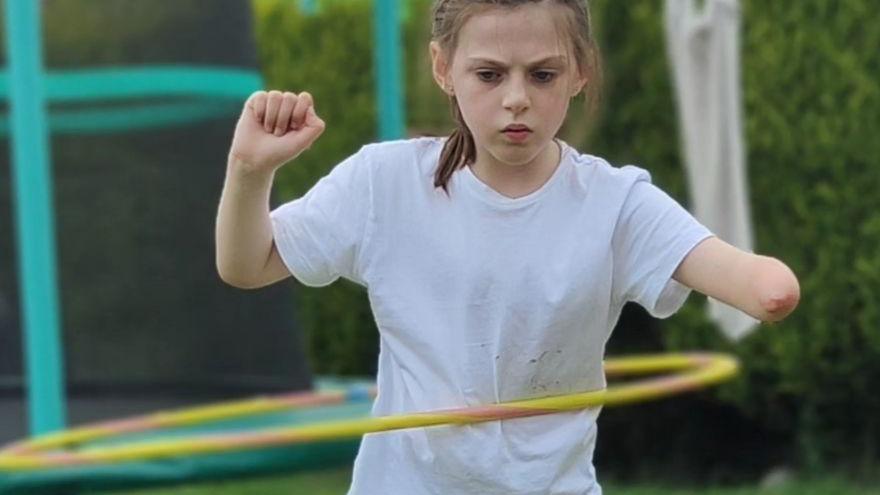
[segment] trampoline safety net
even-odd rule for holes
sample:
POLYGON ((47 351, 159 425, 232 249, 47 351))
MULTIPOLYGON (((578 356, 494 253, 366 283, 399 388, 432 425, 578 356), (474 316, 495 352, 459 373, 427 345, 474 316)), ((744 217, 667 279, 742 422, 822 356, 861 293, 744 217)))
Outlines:
MULTIPOLYGON (((63 348, 70 424, 218 400, 308 388, 311 382, 294 317, 290 282, 257 291, 243 291, 223 285, 215 271, 213 230, 216 208, 224 177, 226 157, 235 121, 248 94, 261 87, 249 1, 241 0, 45 0, 42 5, 44 51, 63 348)), ((0 83, 3 95, 0 124, 0 366, 0 443, 27 435, 16 246, 11 178, 8 87, 5 68, 0 83)))

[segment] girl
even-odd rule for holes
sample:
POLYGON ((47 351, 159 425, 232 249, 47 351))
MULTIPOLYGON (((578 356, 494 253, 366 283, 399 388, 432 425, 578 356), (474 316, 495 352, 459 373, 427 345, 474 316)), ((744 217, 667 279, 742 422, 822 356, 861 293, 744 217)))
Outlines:
MULTIPOLYGON (((598 88, 598 54, 583 0, 437 0, 430 51, 435 81, 449 95, 458 127, 448 138, 424 138, 368 145, 341 163, 302 197, 269 212, 269 194, 275 170, 313 144, 325 128, 308 93, 258 92, 248 99, 234 133, 217 221, 217 264, 222 280, 241 288, 262 287, 292 275, 308 286, 324 286, 342 276, 366 287, 380 334, 376 415, 444 409, 604 388, 602 363, 605 343, 626 301, 635 301, 660 318, 676 312, 692 288, 724 301, 763 321, 778 321, 794 309, 800 294, 794 274, 779 260, 742 252, 716 238, 671 198, 652 185, 645 170, 629 166, 617 169, 598 157, 582 154, 556 138, 572 97, 598 88)), ((465 426, 419 429, 365 436, 356 462, 350 494, 601 494, 592 465, 598 408, 583 411, 465 426)))

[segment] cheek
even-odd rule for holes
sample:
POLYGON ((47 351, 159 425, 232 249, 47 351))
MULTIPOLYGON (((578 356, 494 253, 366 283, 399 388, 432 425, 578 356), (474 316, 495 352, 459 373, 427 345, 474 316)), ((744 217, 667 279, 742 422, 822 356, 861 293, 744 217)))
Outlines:
POLYGON ((480 127, 484 127, 482 124, 490 118, 490 111, 491 103, 490 99, 484 95, 466 94, 458 94, 458 104, 465 122, 472 132, 479 132, 480 127))
POLYGON ((569 107, 570 101, 565 95, 559 96, 554 95, 547 103, 547 108, 549 112, 556 116, 560 121, 564 119, 567 113, 569 107))
POLYGON ((569 109, 570 104, 570 100, 566 98, 564 98, 560 104, 560 117, 564 119, 569 109))
POLYGON ((450 80, 454 93, 455 99, 456 99, 461 110, 462 114, 466 115, 470 106, 472 105, 475 99, 473 94, 474 92, 467 80, 454 75, 450 80))

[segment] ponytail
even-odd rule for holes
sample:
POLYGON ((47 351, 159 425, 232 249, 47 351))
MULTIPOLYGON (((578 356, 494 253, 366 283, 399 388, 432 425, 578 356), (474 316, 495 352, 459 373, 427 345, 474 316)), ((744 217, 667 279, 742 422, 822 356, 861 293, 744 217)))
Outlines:
POLYGON ((455 171, 473 162, 476 157, 476 151, 474 139, 461 114, 456 98, 452 95, 451 102, 452 116, 457 126, 447 140, 441 152, 438 167, 435 173, 434 187, 442 187, 448 196, 448 182, 455 171))

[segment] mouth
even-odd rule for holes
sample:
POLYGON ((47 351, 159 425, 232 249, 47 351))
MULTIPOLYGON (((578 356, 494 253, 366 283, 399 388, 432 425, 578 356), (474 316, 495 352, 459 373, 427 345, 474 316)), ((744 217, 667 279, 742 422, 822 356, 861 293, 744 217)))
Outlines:
POLYGON ((531 129, 527 126, 523 124, 511 124, 504 128, 501 132, 531 132, 531 129))
POLYGON ((501 132, 507 136, 509 140, 516 142, 520 142, 524 141, 531 135, 532 131, 528 126, 520 124, 511 124, 504 128, 501 132))

